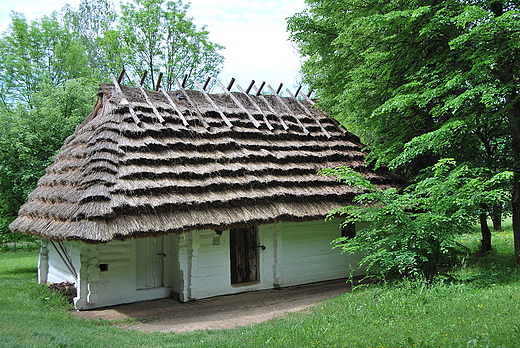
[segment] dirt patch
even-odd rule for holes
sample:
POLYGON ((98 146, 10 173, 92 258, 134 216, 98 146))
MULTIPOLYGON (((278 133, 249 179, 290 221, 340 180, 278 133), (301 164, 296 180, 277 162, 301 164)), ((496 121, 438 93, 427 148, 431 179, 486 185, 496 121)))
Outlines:
POLYGON ((73 313, 78 317, 89 319, 123 320, 136 319, 135 323, 119 326, 128 329, 134 329, 146 332, 184 332, 211 329, 228 329, 263 322, 273 318, 282 316, 286 313, 302 311, 314 306, 317 302, 332 298, 351 290, 350 284, 343 280, 337 280, 306 285, 244 293, 217 297, 182 303, 170 298, 132 303, 97 310, 79 311, 73 313))

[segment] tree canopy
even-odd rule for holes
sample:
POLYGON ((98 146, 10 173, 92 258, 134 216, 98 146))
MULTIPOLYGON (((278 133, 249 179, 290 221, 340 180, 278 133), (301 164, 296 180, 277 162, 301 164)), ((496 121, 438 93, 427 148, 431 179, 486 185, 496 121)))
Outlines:
MULTIPOLYGON (((488 169, 489 174, 512 170, 516 173, 514 198, 520 194, 519 178, 520 144, 520 105, 518 97, 520 14, 519 1, 470 1, 452 0, 402 1, 355 0, 347 2, 332 0, 308 0, 306 10, 289 18, 288 27, 305 60, 302 68, 304 79, 316 92, 322 106, 333 114, 346 126, 361 137, 381 164, 390 164, 413 181, 441 158, 455 158, 458 162, 488 169)), ((520 200, 513 199, 513 222, 517 243, 515 255, 516 261, 520 263, 520 200)))

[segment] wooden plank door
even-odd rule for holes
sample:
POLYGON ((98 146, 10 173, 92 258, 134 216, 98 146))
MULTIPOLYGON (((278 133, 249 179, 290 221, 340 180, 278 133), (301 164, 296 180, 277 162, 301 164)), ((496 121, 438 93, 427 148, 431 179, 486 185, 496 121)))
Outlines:
POLYGON ((163 286, 163 259, 164 255, 163 250, 163 237, 149 238, 136 239, 137 247, 137 289, 141 289, 154 288, 163 286))
POLYGON ((259 280, 258 263, 258 235, 255 227, 249 227, 247 228, 231 229, 230 234, 231 283, 232 284, 240 284, 260 281, 259 280))

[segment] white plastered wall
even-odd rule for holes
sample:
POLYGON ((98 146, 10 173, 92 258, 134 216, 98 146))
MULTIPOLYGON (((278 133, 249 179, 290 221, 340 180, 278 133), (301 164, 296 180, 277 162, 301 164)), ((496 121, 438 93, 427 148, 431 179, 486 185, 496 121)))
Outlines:
POLYGON ((328 221, 316 221, 297 223, 281 223, 258 226, 259 244, 265 246, 265 250, 259 250, 259 282, 243 286, 231 285, 229 231, 225 231, 219 236, 214 230, 192 231, 176 237, 179 245, 179 266, 174 276, 174 291, 178 293, 180 301, 185 301, 235 293, 310 283, 349 277, 354 270, 354 276, 363 273, 355 270, 359 255, 344 255, 337 249, 332 249, 331 241, 341 236, 340 219, 328 221))
POLYGON ((178 235, 172 234, 163 237, 163 248, 164 256, 162 260, 163 283, 160 287, 148 289, 137 289, 137 244, 141 239, 131 239, 124 241, 113 241, 105 244, 93 245, 80 242, 63 243, 78 274, 77 282, 72 276, 52 245, 48 242, 40 255, 39 274, 40 281, 59 282, 68 281, 77 283, 78 294, 75 300, 76 309, 86 309, 166 297, 173 295, 178 296, 179 300, 186 301, 221 295, 302 284, 348 277, 360 256, 344 255, 337 249, 332 249, 331 241, 341 235, 339 220, 296 223, 281 223, 258 226, 258 244, 265 246, 265 250, 259 249, 259 282, 239 286, 231 284, 229 231, 223 231, 220 235, 212 230, 193 231, 178 235))
POLYGON ((112 241, 105 244, 93 245, 81 243, 81 264, 78 295, 75 299, 75 309, 85 309, 101 307, 124 303, 128 303, 166 297, 171 295, 173 278, 171 269, 177 257, 172 251, 172 236, 163 236, 165 245, 164 252, 165 256, 157 256, 163 258, 162 269, 163 275, 162 286, 148 289, 138 289, 137 280, 136 249, 140 239, 131 239, 124 241, 112 241))

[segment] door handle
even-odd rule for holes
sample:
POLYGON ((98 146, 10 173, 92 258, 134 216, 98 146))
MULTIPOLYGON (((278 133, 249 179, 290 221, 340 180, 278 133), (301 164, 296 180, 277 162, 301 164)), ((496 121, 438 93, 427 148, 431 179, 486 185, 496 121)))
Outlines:
POLYGON ((167 255, 164 253, 159 253, 156 255, 160 255, 164 257, 167 255))

